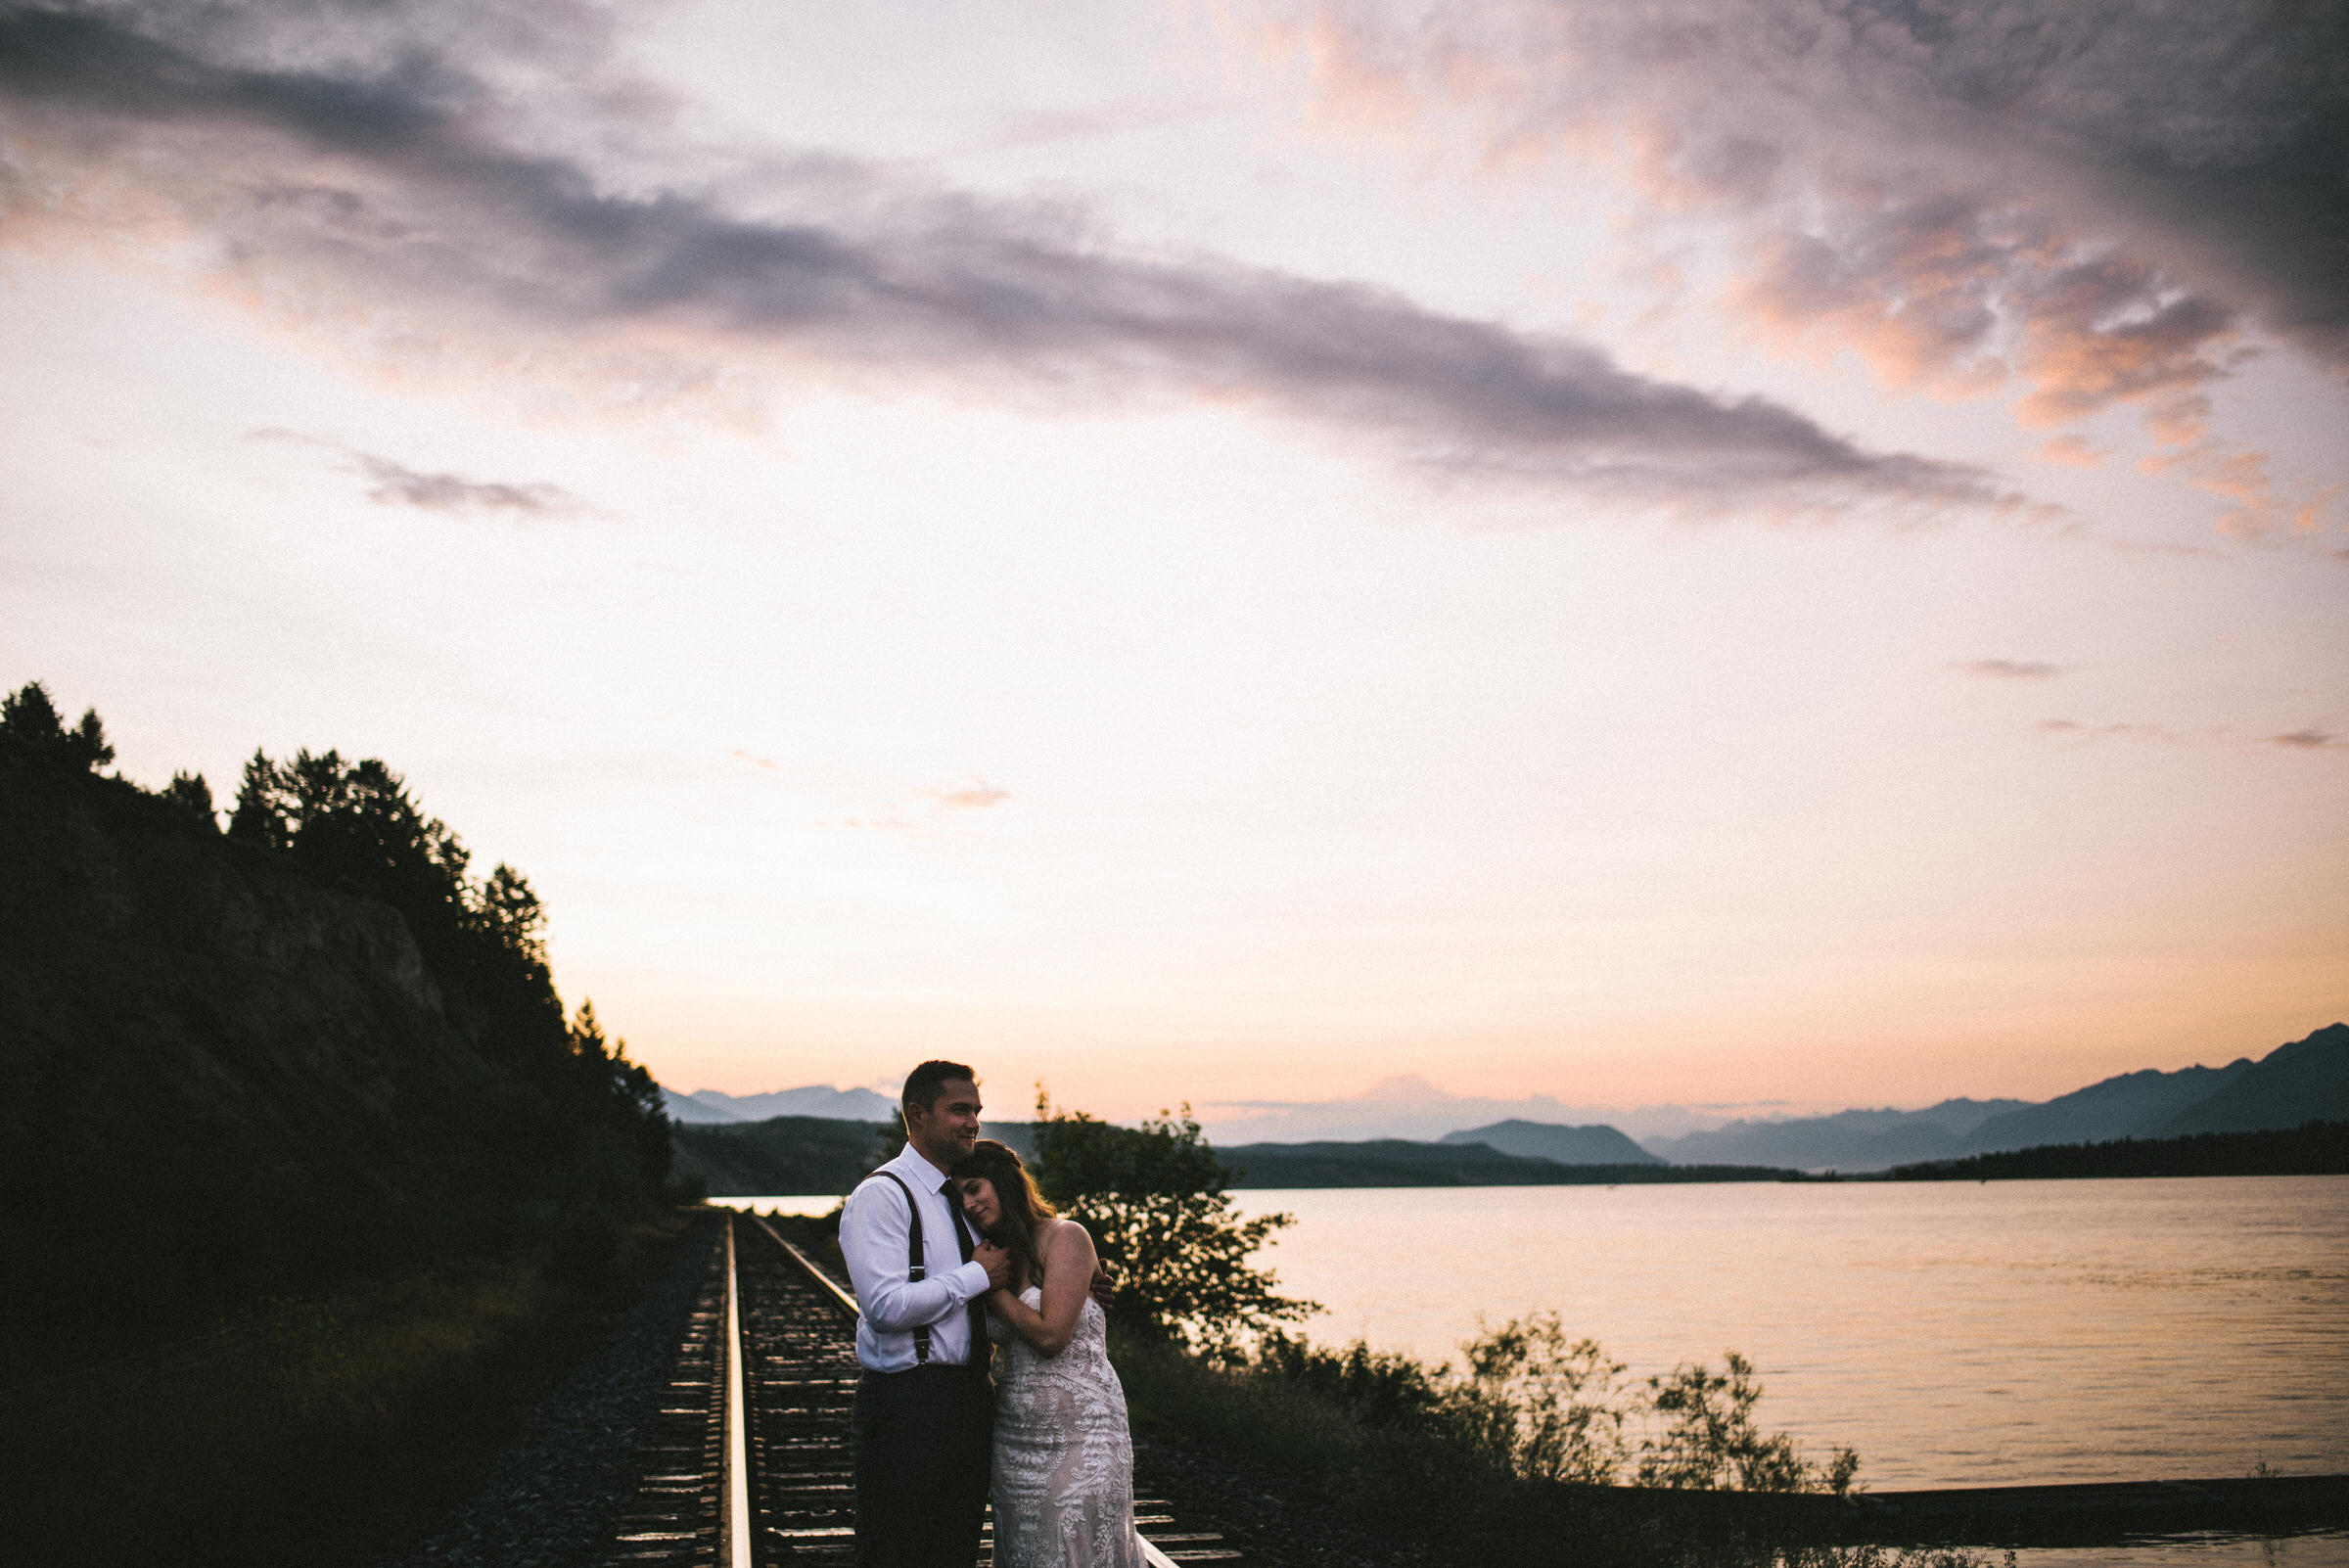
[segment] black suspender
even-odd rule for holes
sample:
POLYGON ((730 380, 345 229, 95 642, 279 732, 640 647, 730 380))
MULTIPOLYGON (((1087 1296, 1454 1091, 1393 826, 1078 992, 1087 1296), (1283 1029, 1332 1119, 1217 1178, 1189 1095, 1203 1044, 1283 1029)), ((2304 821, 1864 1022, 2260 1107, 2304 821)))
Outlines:
MULTIPOLYGON (((908 1256, 909 1282, 926 1279, 923 1228, 918 1202, 907 1183, 893 1172, 882 1170, 872 1173, 893 1181, 905 1196, 909 1212, 908 1256)), ((984 1310, 976 1298, 967 1304, 970 1342, 966 1355, 969 1364, 984 1368, 989 1345, 986 1336, 984 1310)), ((932 1352, 931 1325, 918 1324, 912 1329, 917 1365, 929 1363, 932 1352)), ((957 1222, 956 1229, 958 1249, 968 1258, 972 1247, 969 1232, 957 1222)))
MULTIPOLYGON (((894 1173, 885 1170, 874 1173, 898 1185, 906 1198, 909 1213, 908 1259, 909 1280, 918 1282, 927 1278, 922 1222, 917 1202, 908 1185, 894 1173)), ((913 1330, 917 1364, 927 1363, 931 1356, 931 1333, 929 1324, 917 1324, 913 1330)))

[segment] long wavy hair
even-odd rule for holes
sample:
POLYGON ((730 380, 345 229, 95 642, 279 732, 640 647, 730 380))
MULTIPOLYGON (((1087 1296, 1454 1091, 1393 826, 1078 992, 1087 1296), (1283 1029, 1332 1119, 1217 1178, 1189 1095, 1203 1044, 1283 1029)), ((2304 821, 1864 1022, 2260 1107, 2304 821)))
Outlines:
POLYGON ((978 1139, 971 1154, 958 1161, 948 1175, 957 1181, 976 1176, 990 1180, 997 1197, 1001 1217, 986 1237, 1010 1255, 1019 1270, 1019 1288, 1042 1282, 1043 1270, 1036 1243, 1036 1232, 1041 1220, 1056 1217, 1057 1211, 1039 1190, 1016 1151, 996 1139, 978 1139))

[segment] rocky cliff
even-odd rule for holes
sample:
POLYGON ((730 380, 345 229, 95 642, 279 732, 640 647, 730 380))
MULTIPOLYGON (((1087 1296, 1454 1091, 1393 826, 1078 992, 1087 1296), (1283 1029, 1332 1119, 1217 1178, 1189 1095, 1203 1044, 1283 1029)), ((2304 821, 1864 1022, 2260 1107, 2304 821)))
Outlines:
POLYGON ((612 1060, 567 1039, 551 988, 520 1039, 512 1010, 484 1004, 466 975, 435 971, 399 909, 306 874, 288 852, 253 849, 221 836, 209 813, 0 738, 0 1244, 11 1264, 14 1357, 37 1359, 64 1345, 182 1333, 250 1304, 459 1250, 520 1245, 647 1201, 646 1111, 632 1104, 612 1060))

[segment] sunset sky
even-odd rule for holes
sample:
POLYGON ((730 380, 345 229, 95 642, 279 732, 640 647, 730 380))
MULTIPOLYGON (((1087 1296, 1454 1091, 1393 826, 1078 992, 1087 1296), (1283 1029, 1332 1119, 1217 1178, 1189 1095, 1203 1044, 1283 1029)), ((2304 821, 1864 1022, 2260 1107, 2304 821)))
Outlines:
POLYGON ((253 748, 384 757, 477 853, 524 869, 549 905, 555 975, 674 1088, 886 1084, 932 1053, 974 1059, 1007 1110, 1037 1081, 1097 1113, 1355 1095, 1400 1074, 1462 1096, 1819 1107, 2061 1092, 2112 1072, 2258 1054, 2349 1012, 2349 26, 2339 7, 1892 0, 1485 0, 1473 5, 466 0, 0 4, 0 677, 101 712, 131 778, 201 768, 224 801, 253 748))

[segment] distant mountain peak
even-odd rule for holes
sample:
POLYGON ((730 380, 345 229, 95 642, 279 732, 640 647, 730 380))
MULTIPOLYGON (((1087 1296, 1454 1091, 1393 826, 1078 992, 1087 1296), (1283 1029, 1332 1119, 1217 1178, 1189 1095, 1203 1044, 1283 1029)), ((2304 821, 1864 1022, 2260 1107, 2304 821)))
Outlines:
POLYGON ((828 1084, 810 1084, 762 1093, 736 1095, 714 1089, 700 1089, 684 1095, 665 1088, 673 1120, 697 1124, 763 1121, 780 1115, 858 1122, 887 1122, 896 1108, 897 1100, 865 1087, 841 1089, 828 1084))
POLYGON ((1488 1126, 1449 1132, 1438 1141, 1449 1145, 1483 1144, 1504 1154, 1567 1165, 1661 1165, 1667 1163, 1611 1126, 1593 1125, 1574 1127, 1510 1118, 1488 1126))

